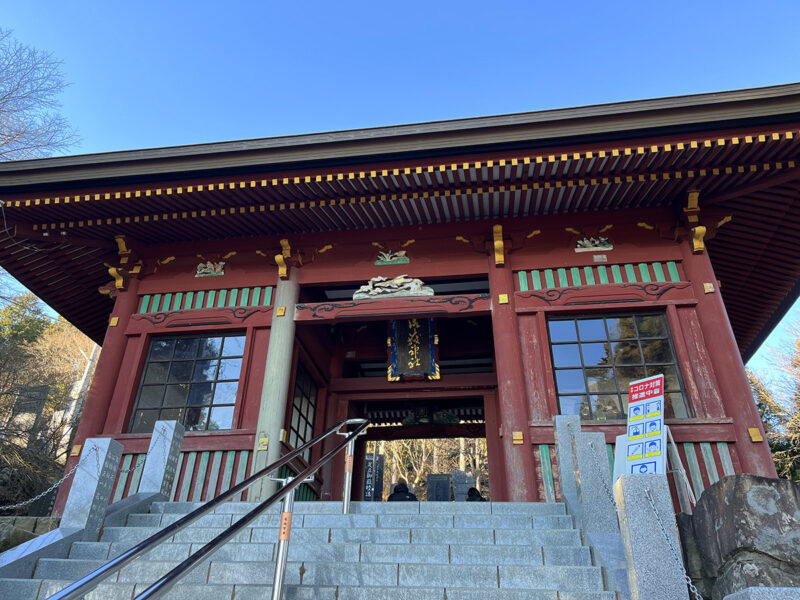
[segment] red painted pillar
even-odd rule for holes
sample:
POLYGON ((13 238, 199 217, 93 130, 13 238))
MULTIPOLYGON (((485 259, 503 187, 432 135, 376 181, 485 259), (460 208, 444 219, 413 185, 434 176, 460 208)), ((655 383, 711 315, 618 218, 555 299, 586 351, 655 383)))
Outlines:
POLYGON ((681 247, 684 269, 698 299, 696 313, 702 333, 708 347, 711 365, 716 375, 726 415, 733 417, 736 440, 736 451, 744 472, 767 477, 777 477, 776 472, 764 431, 751 391, 741 356, 727 314, 707 251, 693 255, 689 242, 682 242, 681 247), (747 428, 757 428, 765 442, 752 442, 747 428), (704 283, 713 284, 713 291, 706 293, 704 283))
MULTIPOLYGON (((514 501, 537 501, 538 497, 533 453, 530 436, 525 379, 517 317, 514 307, 514 286, 510 266, 496 266, 494 254, 490 254, 489 281, 492 300, 492 321, 496 371, 498 383, 498 399, 500 440, 505 466, 503 499, 514 501), (514 431, 522 434, 522 444, 513 444, 514 431), (508 303, 499 303, 502 294, 508 303)), ((487 430, 487 438, 492 434, 487 430)))
MULTIPOLYGON (((82 445, 85 439, 102 434, 116 384, 127 342, 125 332, 131 317, 137 309, 139 280, 131 277, 127 290, 117 295, 90 389, 87 395, 77 432, 73 443, 82 445), (110 323, 116 323, 113 327, 110 323)), ((61 515, 72 480, 68 480, 59 490, 53 512, 56 516, 61 515)), ((70 470, 78 460, 78 457, 69 457, 64 470, 70 470)))

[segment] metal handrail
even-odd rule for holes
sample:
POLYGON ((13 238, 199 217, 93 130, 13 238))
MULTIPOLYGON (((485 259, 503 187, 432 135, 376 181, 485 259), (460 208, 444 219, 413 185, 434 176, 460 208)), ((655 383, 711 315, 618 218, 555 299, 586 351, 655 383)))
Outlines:
MULTIPOLYGON (((108 577, 173 535, 265 476, 288 463, 308 449, 348 425, 358 425, 345 439, 298 475, 279 490, 157 581, 138 596, 136 600, 159 598, 168 591, 186 574, 202 560, 257 517, 263 511, 300 485, 304 480, 330 461, 341 450, 349 445, 351 455, 355 438, 363 432, 369 424, 368 419, 347 419, 333 426, 318 436, 282 457, 186 515, 65 588, 48 597, 47 600, 77 600, 93 589, 108 577)), ((344 498, 345 506, 349 503, 349 498, 344 498)))

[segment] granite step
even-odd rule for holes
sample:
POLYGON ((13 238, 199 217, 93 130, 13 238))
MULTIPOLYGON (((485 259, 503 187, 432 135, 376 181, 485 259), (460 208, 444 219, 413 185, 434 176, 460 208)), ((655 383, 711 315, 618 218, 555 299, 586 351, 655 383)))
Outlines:
MULTIPOLYGON (((606 591, 560 592, 552 590, 510 590, 497 588, 480 590, 458 587, 438 587, 400 588, 396 586, 328 586, 306 587, 287 585, 284 588, 285 600, 442 600, 541 600, 615 600, 615 593, 606 591)), ((180 583, 165 596, 165 600, 262 600, 269 597, 271 590, 270 585, 222 584, 192 584, 180 583)), ((65 580, 32 580, 0 579, 0 598, 18 600, 43 600, 71 583, 65 580)), ((145 590, 149 584, 104 584, 85 596, 86 600, 130 600, 134 593, 138 594, 145 590)))

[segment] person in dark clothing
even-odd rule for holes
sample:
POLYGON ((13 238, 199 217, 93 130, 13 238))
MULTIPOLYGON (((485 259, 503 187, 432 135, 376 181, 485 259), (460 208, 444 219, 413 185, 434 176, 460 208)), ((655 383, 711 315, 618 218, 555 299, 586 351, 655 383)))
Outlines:
POLYGON ((471 502, 483 502, 487 501, 475 487, 468 488, 467 494, 466 501, 471 502))
POLYGON ((402 478, 400 478, 395 486, 392 494, 388 497, 387 501, 418 501, 417 497, 409 491, 406 481, 402 478))

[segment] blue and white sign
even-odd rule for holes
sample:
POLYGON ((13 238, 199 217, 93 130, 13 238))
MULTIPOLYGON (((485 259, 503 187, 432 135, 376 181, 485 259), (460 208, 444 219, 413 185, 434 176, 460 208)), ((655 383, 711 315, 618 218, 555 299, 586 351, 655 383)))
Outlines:
POLYGON ((630 382, 627 426, 626 435, 618 436, 615 457, 614 480, 621 474, 666 474, 667 441, 664 420, 664 375, 658 375, 630 382))

